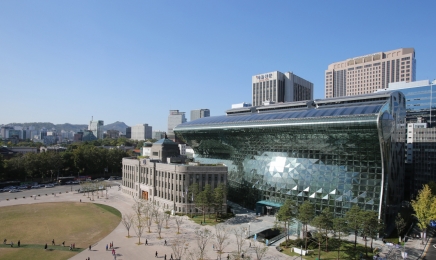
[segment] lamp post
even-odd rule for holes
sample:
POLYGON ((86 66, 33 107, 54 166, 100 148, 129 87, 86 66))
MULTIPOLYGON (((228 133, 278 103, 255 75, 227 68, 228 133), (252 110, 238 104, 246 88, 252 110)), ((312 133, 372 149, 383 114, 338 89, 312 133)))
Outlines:
POLYGON ((250 223, 248 223, 248 239, 250 236, 250 223))

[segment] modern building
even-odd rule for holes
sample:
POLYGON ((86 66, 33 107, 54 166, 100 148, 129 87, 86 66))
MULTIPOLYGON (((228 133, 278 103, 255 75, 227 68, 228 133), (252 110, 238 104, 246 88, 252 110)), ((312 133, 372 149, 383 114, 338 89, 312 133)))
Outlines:
POLYGON ((344 61, 337 62, 330 64, 325 72, 325 97, 327 98, 367 94, 372 93, 379 89, 387 88, 389 83, 404 81, 408 82, 415 81, 416 75, 416 65, 415 52, 414 48, 402 48, 386 52, 380 52, 348 59, 344 61))
POLYGON ((165 138, 165 134, 167 134, 163 131, 152 131, 152 139, 160 140, 161 139, 165 138))
POLYGON ((107 130, 106 133, 106 137, 115 139, 116 138, 120 137, 120 131, 116 130, 107 130))
POLYGON ((144 140, 151 139, 152 137, 152 127, 147 124, 137 124, 139 125, 132 126, 131 129, 131 139, 134 140, 142 141, 144 140))
POLYGON ((187 122, 185 115, 185 112, 179 112, 179 110, 170 110, 170 113, 168 117, 168 128, 167 135, 169 139, 175 140, 176 137, 175 137, 173 129, 178 125, 183 123, 187 122))
POLYGON ((405 98, 401 92, 387 92, 358 96, 294 102, 226 111, 228 115, 203 118, 177 126, 174 130, 178 137, 195 151, 195 162, 212 164, 219 163, 227 165, 229 174, 229 200, 234 201, 250 208, 256 207, 257 213, 265 213, 268 207, 279 208, 287 197, 300 204, 307 200, 313 202, 318 213, 327 207, 337 216, 343 216, 353 205, 357 205, 363 209, 376 211, 383 220, 394 217, 403 200, 404 178, 404 146, 399 135, 405 119, 405 98))
POLYGON ((208 109, 199 109, 195 110, 191 110, 191 114, 190 121, 196 120, 197 119, 205 117, 210 117, 210 110, 208 109))
POLYGON ((250 107, 253 105, 250 103, 243 102, 243 103, 232 104, 231 106, 232 110, 234 108, 239 108, 250 107))
POLYGON ((131 137, 132 128, 131 127, 127 127, 126 130, 126 138, 130 139, 131 137))
POLYGON ((313 99, 313 83, 310 82, 298 76, 291 72, 282 73, 278 71, 256 75, 252 77, 252 102, 253 106, 261 106, 266 101, 276 103, 309 100, 313 99))
POLYGON ((93 135, 98 139, 103 139, 103 129, 104 121, 102 120, 95 120, 97 121, 91 120, 88 127, 88 130, 92 131, 93 135))
MULTIPOLYGON (((201 190, 208 183, 214 188, 227 181, 227 167, 223 165, 200 165, 196 163, 185 164, 185 157, 181 157, 178 150, 178 144, 168 139, 161 139, 153 144, 151 148, 151 155, 149 159, 123 158, 122 163, 123 180, 122 187, 123 192, 136 197, 151 201, 156 205, 166 210, 173 210, 176 212, 191 213, 198 211, 193 202, 193 197, 188 195, 188 187, 194 183, 198 183, 201 190)), ((224 196, 222 205, 224 209, 226 198, 224 196)))
POLYGON ((436 80, 431 82, 428 80, 420 80, 422 81, 389 83, 388 88, 377 92, 390 91, 400 91, 405 95, 406 101, 406 112, 407 134, 405 134, 404 140, 407 150, 405 155, 406 159, 406 180, 405 195, 408 200, 417 195, 419 190, 426 184, 431 181, 436 182, 436 134, 436 105, 433 99, 436 98, 436 89, 432 89, 436 86, 436 80))

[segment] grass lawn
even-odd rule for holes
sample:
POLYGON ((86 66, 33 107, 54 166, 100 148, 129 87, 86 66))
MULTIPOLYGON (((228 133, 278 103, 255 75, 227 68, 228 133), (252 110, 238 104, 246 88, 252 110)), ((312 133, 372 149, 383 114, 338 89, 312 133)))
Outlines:
MULTIPOLYGON (((370 248, 370 243, 368 243, 368 258, 365 258, 365 249, 364 245, 357 244, 357 249, 358 250, 354 251, 354 243, 346 241, 342 241, 340 249, 340 259, 361 259, 358 257, 353 258, 353 256, 358 256, 362 253, 362 259, 373 259, 373 254, 370 248)), ((321 244, 321 252, 320 257, 322 260, 326 259, 332 260, 337 258, 338 254, 337 249, 339 245, 337 244, 338 240, 334 241, 332 240, 329 244, 329 252, 325 252, 325 245, 321 244)), ((310 260, 314 260, 318 258, 318 246, 313 246, 313 253, 309 255, 303 256, 304 259, 310 260)), ((282 253, 294 257, 300 255, 291 251, 290 253, 290 248, 285 248, 282 246, 281 248, 283 249, 282 253)))
POLYGON ((218 217, 218 221, 215 221, 215 214, 210 214, 212 215, 206 214, 205 219, 206 221, 204 222, 203 215, 194 215, 188 214, 187 216, 193 221, 198 224, 204 223, 203 224, 204 225, 208 225, 212 226, 221 223, 234 216, 233 214, 220 214, 222 215, 218 217))
POLYGON ((88 203, 39 203, 41 204, 20 205, 5 207, 1 207, 0 214, 0 244, 0 259, 68 259, 78 252, 99 241, 110 233, 120 222, 121 213, 117 210, 111 207, 105 205, 88 203), (77 251, 69 251, 68 246, 75 242, 77 251), (17 241, 21 240, 21 247, 17 249, 17 241), (10 241, 14 242, 14 249, 9 246, 10 241), (8 246, 2 243, 4 238, 6 238, 8 246), (51 246, 51 242, 54 238, 56 246, 51 246), (48 250, 44 250, 44 246, 47 242, 48 250), (66 247, 60 246, 64 240, 66 247))

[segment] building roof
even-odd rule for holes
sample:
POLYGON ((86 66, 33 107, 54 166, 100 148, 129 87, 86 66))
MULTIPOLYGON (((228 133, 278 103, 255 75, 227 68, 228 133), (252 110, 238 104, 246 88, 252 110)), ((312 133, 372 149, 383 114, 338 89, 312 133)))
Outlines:
POLYGON ((358 117, 369 117, 375 120, 383 106, 389 101, 393 92, 386 92, 382 93, 377 93, 359 96, 315 100, 308 102, 308 106, 304 108, 300 107, 292 108, 288 108, 279 103, 277 111, 273 105, 270 110, 266 110, 265 106, 259 107, 251 112, 242 112, 239 114, 218 116, 201 118, 194 121, 184 123, 177 126, 174 130, 179 131, 206 128, 217 128, 237 126, 246 126, 279 124, 285 122, 293 122, 305 120, 313 120, 327 118, 335 118, 358 117))
POLYGON ((176 145, 178 144, 169 139, 163 138, 165 139, 161 139, 153 143, 154 146, 154 144, 161 145, 176 145))

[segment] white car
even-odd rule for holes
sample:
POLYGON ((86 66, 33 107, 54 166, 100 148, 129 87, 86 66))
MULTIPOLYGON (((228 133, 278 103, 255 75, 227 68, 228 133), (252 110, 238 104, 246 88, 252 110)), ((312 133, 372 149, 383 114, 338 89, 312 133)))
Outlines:
POLYGON ((8 192, 11 193, 19 192, 19 190, 13 189, 12 189, 8 192))
POLYGON ((55 186, 51 184, 47 184, 49 185, 45 185, 45 188, 52 188, 55 186))

